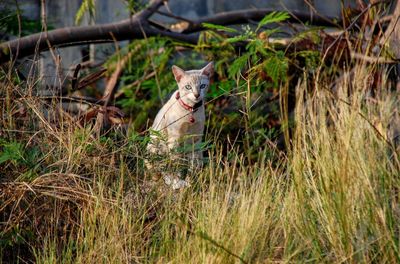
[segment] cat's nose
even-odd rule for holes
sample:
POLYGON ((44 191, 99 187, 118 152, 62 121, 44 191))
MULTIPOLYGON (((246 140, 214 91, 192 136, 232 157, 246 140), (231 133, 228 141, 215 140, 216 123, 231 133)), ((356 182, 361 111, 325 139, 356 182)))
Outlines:
POLYGON ((194 93, 195 98, 199 98, 200 96, 200 94, 194 93))

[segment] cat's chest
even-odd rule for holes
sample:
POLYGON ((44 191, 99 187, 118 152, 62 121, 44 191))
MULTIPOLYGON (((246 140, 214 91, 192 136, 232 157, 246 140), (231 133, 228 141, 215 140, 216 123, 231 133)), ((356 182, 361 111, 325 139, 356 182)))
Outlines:
POLYGON ((178 104, 174 104, 170 110, 174 110, 169 112, 166 116, 167 122, 171 126, 168 128, 175 130, 174 134, 177 133, 181 135, 194 134, 201 134, 204 127, 205 117, 204 107, 202 106, 198 109, 192 112, 184 109, 178 104))
POLYGON ((179 120, 176 124, 176 126, 179 130, 181 134, 198 133, 203 129, 205 120, 205 116, 204 111, 203 109, 200 109, 194 112, 186 112, 188 111, 177 113, 177 120, 179 120))
POLYGON ((204 124, 204 121, 198 120, 197 120, 193 122, 193 123, 189 121, 179 122, 181 123, 177 124, 177 129, 179 130, 179 134, 183 135, 194 134, 198 134, 202 133, 203 128, 204 124))

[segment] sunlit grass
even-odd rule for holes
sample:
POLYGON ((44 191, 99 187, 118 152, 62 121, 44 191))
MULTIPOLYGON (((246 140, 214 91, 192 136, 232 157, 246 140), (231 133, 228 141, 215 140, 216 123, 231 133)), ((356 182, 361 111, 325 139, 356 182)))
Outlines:
MULTIPOLYGON (((268 144, 258 151, 257 163, 247 164, 247 153, 238 152, 235 144, 229 152, 229 157, 225 156, 212 132, 207 135, 214 145, 208 152, 209 162, 200 174, 191 176, 192 186, 181 191, 168 190, 161 181, 151 184, 144 175, 143 162, 144 152, 140 142, 119 135, 93 139, 88 128, 74 128, 71 121, 65 121, 56 131, 38 115, 39 111, 32 110, 33 119, 41 124, 41 130, 33 136, 18 138, 25 143, 25 149, 37 144, 44 154, 39 161, 41 168, 35 170, 36 176, 26 181, 8 180, 0 199, 10 213, 21 212, 31 217, 22 226, 29 227, 35 239, 29 240, 37 263, 258 263, 281 262, 361 262, 394 263, 400 261, 399 229, 400 213, 398 190, 400 186, 398 150, 390 132, 392 114, 398 106, 398 98, 386 89, 386 84, 371 98, 368 83, 360 81, 368 76, 368 70, 361 66, 357 70, 358 78, 344 80, 333 94, 320 84, 312 94, 308 94, 308 85, 305 81, 297 86, 297 102, 295 112, 295 123, 289 149, 285 154, 268 144), (33 210, 31 206, 40 206, 35 200, 46 201, 41 206, 48 209, 47 213, 33 210), (45 224, 38 224, 46 218, 45 224)), ((8 164, 4 172, 14 176, 25 169, 20 166, 8 164)), ((9 230, 20 222, 11 217, 4 226, 9 230)), ((3 136, 15 135, 5 129, 3 136)))

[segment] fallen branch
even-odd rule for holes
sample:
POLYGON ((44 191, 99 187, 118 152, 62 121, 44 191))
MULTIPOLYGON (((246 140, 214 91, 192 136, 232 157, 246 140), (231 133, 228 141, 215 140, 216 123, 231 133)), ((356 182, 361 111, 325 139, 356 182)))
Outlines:
MULTIPOLYGON (((181 33, 185 33, 185 34, 197 32, 206 29, 201 25, 204 23, 208 23, 220 25, 230 25, 235 24, 246 23, 252 20, 260 20, 268 14, 276 11, 275 9, 265 8, 261 8, 259 9, 252 9, 219 13, 211 17, 202 18, 191 23, 186 20, 184 21, 188 23, 187 29, 183 29, 181 33)), ((314 13, 310 14, 305 13, 296 11, 289 12, 290 17, 286 22, 301 23, 308 23, 311 25, 337 27, 340 25, 340 21, 336 23, 333 21, 339 19, 331 17, 322 16, 318 14, 314 13)))
MULTIPOLYGON (((211 23, 223 25, 228 25, 245 23, 251 20, 260 20, 266 15, 274 11, 273 9, 254 9, 220 13, 215 15, 194 21, 176 16, 175 19, 185 21, 187 25, 181 32, 173 32, 167 27, 156 25, 153 21, 149 21, 150 16, 160 8, 163 4, 164 0, 152 0, 147 8, 128 19, 113 23, 89 26, 69 27, 52 30, 45 33, 43 32, 24 37, 0 44, 0 64, 7 62, 11 59, 14 59, 35 54, 35 52, 46 50, 50 46, 59 48, 60 47, 79 45, 87 43, 100 43, 118 41, 132 39, 141 39, 152 36, 160 36, 169 37, 175 40, 193 44, 197 44, 200 31, 204 30, 202 23, 211 23)), ((291 12, 289 22, 296 22, 307 23, 320 26, 338 26, 333 22, 333 18, 328 18, 312 13, 291 12)), ((158 13, 169 16, 174 16, 164 12, 158 13)))
POLYGON ((81 68, 81 64, 78 64, 75 69, 73 75, 71 82, 72 90, 77 90, 78 84, 79 83, 78 80, 78 75, 81 68))
POLYGON ((95 82, 104 77, 105 74, 107 70, 105 69, 100 69, 99 71, 92 73, 82 78, 78 83, 76 89, 71 90, 74 91, 80 90, 95 82))
POLYGON ((146 22, 149 17, 163 4, 163 0, 152 0, 147 8, 128 19, 114 23, 98 25, 61 28, 46 32, 42 32, 6 42, 0 45, 0 64, 4 63, 10 60, 34 54, 36 51, 40 51, 48 49, 49 45, 55 47, 61 47, 77 45, 88 43, 111 42, 115 40, 124 40, 138 38, 143 38, 142 28, 148 35, 157 35, 158 33, 151 30, 146 22))
POLYGON ((127 62, 128 62, 135 52, 131 51, 120 60, 118 60, 116 68, 107 83, 106 90, 105 88, 103 99, 104 103, 102 107, 98 113, 96 118, 96 122, 93 128, 93 130, 99 138, 101 130, 109 117, 107 112, 109 103, 113 100, 117 85, 118 80, 124 69, 127 62))

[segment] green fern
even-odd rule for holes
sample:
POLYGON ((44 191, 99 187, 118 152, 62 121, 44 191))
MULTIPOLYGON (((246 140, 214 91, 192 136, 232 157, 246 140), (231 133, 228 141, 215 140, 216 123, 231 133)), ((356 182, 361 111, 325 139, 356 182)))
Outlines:
POLYGON ((234 77, 245 67, 251 54, 247 53, 245 53, 245 54, 237 58, 228 69, 228 71, 229 77, 233 78, 234 77))
POLYGON ((10 161, 15 164, 17 164, 24 161, 24 154, 23 145, 20 143, 15 141, 9 142, 0 139, 0 146, 3 150, 0 149, 0 164, 5 162, 10 161))
POLYGON ((238 35, 240 36, 230 37, 232 38, 227 38, 226 41, 228 43, 234 43, 248 40, 248 36, 246 35, 238 35))
POLYGON ((212 24, 210 23, 202 23, 202 25, 204 28, 220 31, 222 31, 234 33, 239 32, 235 29, 219 25, 212 24))
POLYGON ((90 17, 93 18, 95 15, 95 0, 83 0, 81 5, 76 14, 75 19, 75 24, 78 25, 80 24, 84 15, 88 12, 90 17))
POLYGON ((263 26, 268 24, 280 22, 287 20, 291 16, 286 12, 278 11, 274 11, 267 15, 260 21, 256 30, 257 31, 263 26))
POLYGON ((278 51, 275 53, 271 53, 271 54, 268 59, 264 62, 264 66, 265 70, 270 78, 271 78, 273 82, 275 87, 278 87, 279 82, 284 81, 286 80, 287 76, 288 64, 288 60, 285 56, 284 52, 282 51, 278 51))

